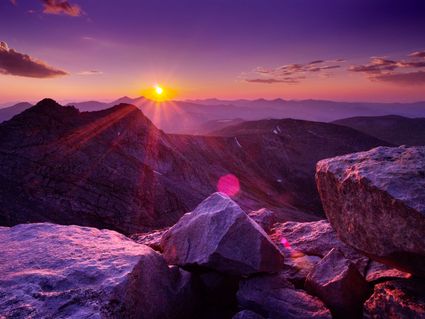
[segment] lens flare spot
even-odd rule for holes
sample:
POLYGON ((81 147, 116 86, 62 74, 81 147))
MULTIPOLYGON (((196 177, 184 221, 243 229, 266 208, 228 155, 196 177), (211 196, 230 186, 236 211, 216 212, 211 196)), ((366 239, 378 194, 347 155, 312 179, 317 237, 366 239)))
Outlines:
POLYGON ((286 238, 282 236, 280 241, 283 246, 288 249, 292 248, 291 247, 289 242, 286 238))
POLYGON ((226 194, 229 196, 234 196, 239 193, 240 189, 240 184, 238 179, 235 175, 231 174, 227 174, 219 178, 218 184, 217 185, 217 189, 218 191, 226 194))

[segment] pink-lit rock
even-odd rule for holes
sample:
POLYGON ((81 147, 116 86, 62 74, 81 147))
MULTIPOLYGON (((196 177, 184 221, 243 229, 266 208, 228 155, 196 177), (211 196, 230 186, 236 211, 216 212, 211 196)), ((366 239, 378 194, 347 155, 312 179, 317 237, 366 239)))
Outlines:
POLYGON ((366 152, 356 153, 320 161, 317 165, 316 181, 326 214, 332 226, 344 242, 374 259, 420 276, 425 276, 425 147, 401 147, 395 148, 379 147, 366 152))
POLYGON ((271 273, 278 272, 283 265, 283 256, 278 249, 271 241, 268 236, 260 226, 249 218, 247 214, 231 199, 223 193, 214 193, 200 204, 195 210, 184 215, 177 224, 170 228, 162 237, 161 244, 164 256, 168 263, 186 267, 195 266, 208 268, 232 275, 248 275, 266 272, 271 273))
POLYGON ((270 210, 265 208, 262 208, 256 211, 252 211, 248 214, 250 218, 251 218, 256 222, 263 228, 265 232, 269 233, 269 232, 274 224, 278 221, 274 212, 270 210))
POLYGON ((298 257, 305 255, 310 256, 324 257, 332 248, 337 248, 342 251, 345 257, 353 262, 357 267, 360 273, 364 274, 369 259, 356 251, 352 248, 339 240, 335 232, 327 220, 322 220, 315 222, 292 222, 276 223, 270 232, 270 236, 273 241, 285 255, 285 263, 288 264, 291 259, 294 263, 298 257))
POLYGON ((176 268, 169 268, 161 256, 147 246, 138 244, 117 232, 77 226, 63 226, 46 224, 23 224, 10 228, 0 227, 0 317, 11 318, 150 318, 154 319, 189 318, 197 300, 191 288, 191 274, 176 268))
POLYGON ((368 296, 369 288, 367 283, 354 264, 350 260, 346 259, 342 252, 338 249, 334 248, 315 266, 306 279, 305 286, 308 291, 317 296, 328 306, 335 318, 361 318, 362 308, 363 303, 368 296))
POLYGON ((424 280, 400 279, 379 283, 374 286, 374 291, 372 296, 364 303, 364 319, 421 319, 425 318, 425 284, 424 280))
POLYGON ((262 315, 267 318, 274 319, 289 319, 312 318, 317 318, 330 319, 331 315, 329 311, 319 299, 308 294, 302 290, 295 289, 294 286, 280 275, 264 275, 242 280, 240 286, 237 296, 239 304, 242 308, 248 309, 262 315))

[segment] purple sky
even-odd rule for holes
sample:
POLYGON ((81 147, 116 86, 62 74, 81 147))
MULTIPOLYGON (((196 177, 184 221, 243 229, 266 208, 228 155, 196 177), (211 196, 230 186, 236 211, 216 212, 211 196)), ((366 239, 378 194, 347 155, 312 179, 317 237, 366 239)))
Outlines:
POLYGON ((179 0, 122 0, 118 1, 82 0, 0 0, 0 39, 9 47, 0 48, 0 87, 9 89, 0 91, 0 102, 37 99, 48 96, 61 100, 112 99, 122 95, 139 95, 147 88, 157 83, 176 90, 178 98, 237 98, 276 97, 300 99, 315 98, 343 100, 398 101, 425 100, 425 43, 425 1, 357 0, 308 0, 179 0))

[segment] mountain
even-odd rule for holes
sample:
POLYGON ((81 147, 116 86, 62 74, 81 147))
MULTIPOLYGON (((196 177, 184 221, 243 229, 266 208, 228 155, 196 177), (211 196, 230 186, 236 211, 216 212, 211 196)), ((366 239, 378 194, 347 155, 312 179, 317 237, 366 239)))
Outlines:
POLYGON ((6 107, 0 109, 0 122, 2 122, 11 119, 14 115, 18 114, 32 106, 30 103, 26 102, 22 102, 12 106, 6 107))
POLYGON ((387 115, 389 116, 373 117, 355 117, 338 120, 333 122, 333 123, 350 127, 388 142, 397 145, 408 145, 412 146, 417 145, 425 145, 425 118, 410 118, 394 115, 387 115))
MULTIPOLYGON (((349 128, 332 124, 297 121, 259 121, 258 125, 269 128, 251 134, 219 136, 195 136, 166 134, 160 130, 136 107, 128 104, 121 104, 105 110, 93 112, 81 112, 73 107, 63 107, 48 98, 6 122, 0 124, 0 225, 11 225, 27 222, 48 221, 64 224, 87 225, 130 233, 173 225, 180 216, 193 208, 205 197, 217 190, 217 185, 233 174, 241 186, 235 200, 247 211, 265 207, 276 211, 281 220, 313 220, 318 218, 321 208, 314 182, 314 168, 316 160, 388 144, 349 128)), ((256 126, 255 122, 239 124, 256 126)))
POLYGON ((286 196, 288 201, 297 205, 300 209, 318 209, 320 202, 318 197, 314 180, 315 166, 320 159, 333 157, 339 154, 343 154, 366 150, 379 145, 390 145, 388 143, 350 128, 334 124, 290 119, 266 120, 245 122, 224 128, 210 134, 216 136, 233 137, 258 165, 263 167, 266 175, 275 180, 276 185, 282 189, 281 196, 286 196))

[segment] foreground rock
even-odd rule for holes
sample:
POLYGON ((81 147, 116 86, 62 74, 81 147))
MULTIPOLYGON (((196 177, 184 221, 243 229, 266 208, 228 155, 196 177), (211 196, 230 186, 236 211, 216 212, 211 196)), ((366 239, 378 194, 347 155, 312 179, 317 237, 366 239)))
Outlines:
POLYGON ((319 191, 327 217, 341 239, 348 244, 375 259, 395 266, 402 270, 425 277, 425 147, 398 148, 378 147, 367 152, 357 153, 320 161, 317 165, 317 171, 316 178, 319 191))
POLYGON ((398 280, 389 281, 377 284, 375 286, 373 295, 367 300, 364 306, 364 318, 371 319, 408 319, 421 319, 425 318, 425 282, 422 280, 396 279, 398 280))
POLYGON ((191 289, 191 274, 175 268, 170 270, 160 255, 146 246, 137 244, 124 236, 113 231, 74 226, 62 226, 51 224, 23 224, 10 228, 0 227, 0 249, 1 253, 0 268, 0 313, 7 318, 184 318, 190 318, 191 309, 187 304, 197 305, 191 289))
POLYGON ((161 239, 163 235, 169 228, 165 228, 163 229, 156 230, 146 233, 136 233, 131 235, 130 238, 137 242, 137 243, 146 245, 153 249, 157 251, 162 252, 161 246, 160 245, 161 239))
POLYGON ((164 256, 168 263, 185 267, 198 266, 212 269, 232 275, 247 275, 265 272, 273 273, 279 271, 283 264, 283 257, 276 246, 272 243, 265 232, 241 210, 239 206, 226 195, 219 193, 214 193, 200 204, 193 212, 185 214, 162 238, 161 243, 164 256))
POLYGON ((344 256, 355 264, 361 274, 364 274, 369 261, 370 260, 339 240, 336 234, 329 222, 325 220, 315 222, 294 222, 276 223, 271 230, 270 236, 273 241, 283 253, 285 257, 285 264, 298 270, 298 277, 305 277, 312 269, 317 262, 326 255, 334 248, 338 248, 342 252, 344 256))
POLYGON ((352 262, 345 258, 341 251, 337 249, 332 249, 316 266, 312 272, 308 276, 305 283, 306 289, 321 299, 330 309, 335 318, 361 318, 363 302, 367 299, 369 291, 368 285, 366 281, 352 262))
POLYGON ((263 275, 258 277, 242 280, 240 284, 240 288, 237 294, 238 301, 241 307, 254 311, 270 319, 288 319, 311 318, 331 318, 330 312, 319 299, 308 294, 304 291, 295 289, 292 284, 282 277, 278 275, 263 275))
POLYGON ((256 211, 252 211, 248 214, 251 219, 252 219, 261 226, 266 233, 270 233, 269 232, 274 224, 275 223, 277 222, 277 218, 274 212, 270 210, 265 208, 262 208, 256 211))
POLYGON ((399 278, 410 278, 411 274, 404 272, 381 263, 375 261, 371 261, 368 267, 365 277, 366 281, 374 283, 377 282, 399 278))

